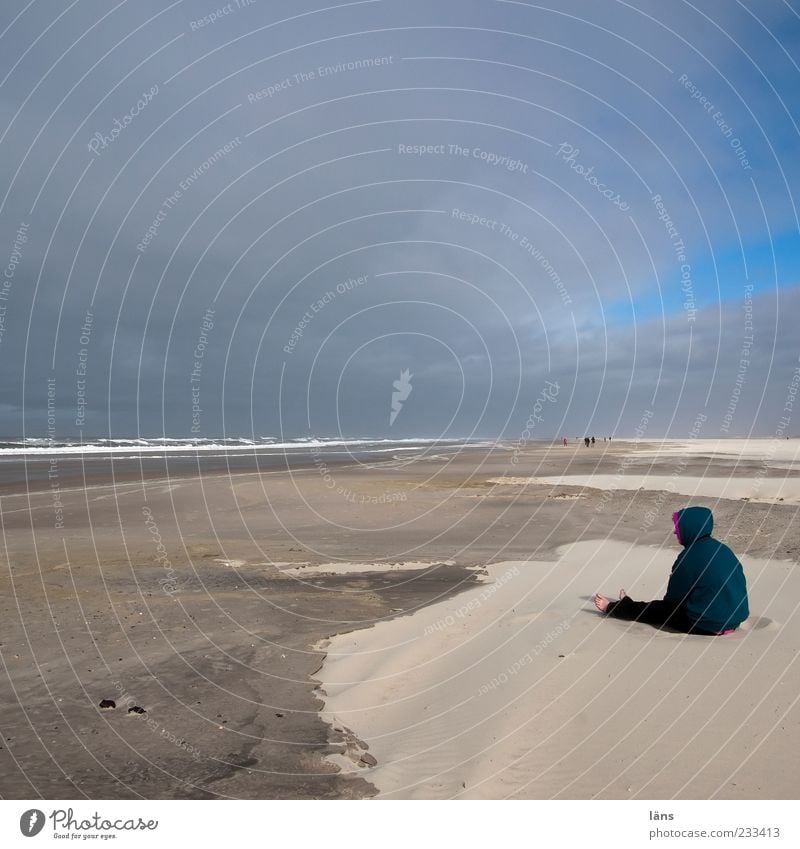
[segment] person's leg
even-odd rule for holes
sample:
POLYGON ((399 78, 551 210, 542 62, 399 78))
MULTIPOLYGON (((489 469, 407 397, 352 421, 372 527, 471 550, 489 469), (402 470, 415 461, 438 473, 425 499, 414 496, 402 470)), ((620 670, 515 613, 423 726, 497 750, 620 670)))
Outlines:
POLYGON ((687 630, 688 624, 685 619, 680 603, 657 600, 646 602, 637 602, 626 596, 617 601, 611 602, 608 606, 606 613, 610 616, 628 621, 637 621, 657 627, 665 625, 680 630, 687 630))

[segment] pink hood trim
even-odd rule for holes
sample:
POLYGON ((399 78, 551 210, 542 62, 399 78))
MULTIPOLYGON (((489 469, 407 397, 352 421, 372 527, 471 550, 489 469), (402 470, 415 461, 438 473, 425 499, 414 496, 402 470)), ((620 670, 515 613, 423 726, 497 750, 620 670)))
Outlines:
POLYGON ((672 517, 675 530, 678 542, 683 545, 683 541, 681 537, 680 526, 679 522, 680 518, 680 512, 675 512, 672 517))

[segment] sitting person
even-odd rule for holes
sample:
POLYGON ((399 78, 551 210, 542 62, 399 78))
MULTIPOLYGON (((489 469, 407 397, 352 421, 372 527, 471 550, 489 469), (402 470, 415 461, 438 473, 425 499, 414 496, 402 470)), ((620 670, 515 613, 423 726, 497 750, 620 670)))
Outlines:
POLYGON ((618 601, 612 601, 600 594, 593 596, 594 603, 600 612, 619 619, 640 621, 655 626, 665 625, 680 632, 712 636, 732 633, 749 615, 746 581, 741 563, 728 546, 712 538, 713 518, 711 511, 704 507, 688 507, 673 514, 674 532, 684 549, 677 558, 672 569, 664 599, 647 602, 635 602, 621 589, 618 601))

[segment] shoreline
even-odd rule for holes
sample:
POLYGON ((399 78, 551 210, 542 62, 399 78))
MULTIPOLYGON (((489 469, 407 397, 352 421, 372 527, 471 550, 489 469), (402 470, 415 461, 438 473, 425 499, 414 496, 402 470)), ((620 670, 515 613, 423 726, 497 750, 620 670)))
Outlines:
MULTIPOLYGON (((0 455, 0 496, 27 491, 47 491, 54 480, 69 486, 113 486, 117 482, 126 484, 138 481, 186 480, 213 475, 257 475, 320 469, 320 464, 346 468, 367 467, 371 464, 396 462, 394 455, 400 451, 419 451, 424 459, 424 449, 405 448, 398 446, 366 452, 362 450, 323 449, 316 452, 302 449, 291 452, 268 452, 266 448, 254 451, 245 449, 214 454, 200 451, 181 455, 161 453, 154 449, 137 455, 133 453, 93 452, 86 454, 67 452, 50 455, 46 452, 0 455), (55 472, 54 478, 49 476, 52 468, 55 472)), ((461 445, 454 448, 459 451, 488 450, 482 446, 461 445)), ((453 445, 436 446, 437 453, 454 449, 453 445)))

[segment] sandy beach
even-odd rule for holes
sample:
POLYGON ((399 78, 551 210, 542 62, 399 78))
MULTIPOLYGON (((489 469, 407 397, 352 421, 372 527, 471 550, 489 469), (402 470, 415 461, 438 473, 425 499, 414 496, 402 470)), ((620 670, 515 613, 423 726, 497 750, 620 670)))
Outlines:
POLYGON ((282 469, 203 469, 172 479, 153 470, 139 476, 86 475, 58 493, 8 485, 2 493, 2 734, 0 796, 59 798, 791 798, 797 795, 793 754, 800 742, 798 507, 800 488, 797 440, 695 441, 688 443, 512 444, 379 459, 282 469), (678 549, 669 517, 689 502, 713 508, 717 535, 740 555, 749 583, 751 617, 737 633, 721 638, 692 637, 599 617, 589 600, 595 591, 659 597, 678 549))

